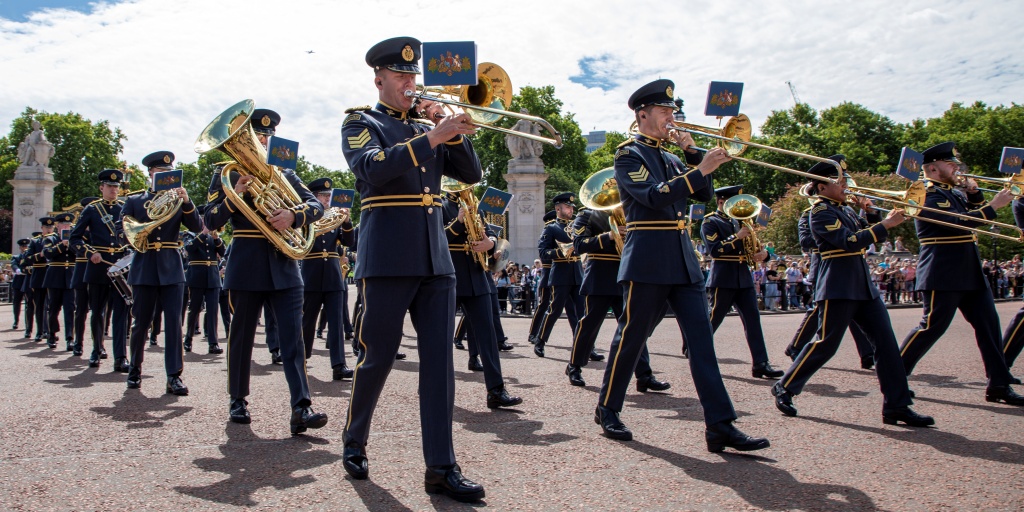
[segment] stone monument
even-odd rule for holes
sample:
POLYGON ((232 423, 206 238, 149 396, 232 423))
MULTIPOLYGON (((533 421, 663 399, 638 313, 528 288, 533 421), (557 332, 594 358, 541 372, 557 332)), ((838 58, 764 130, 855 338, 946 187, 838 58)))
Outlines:
MULTIPOLYGON (((13 216, 12 239, 29 238, 32 232, 39 230, 39 218, 46 216, 53 210, 53 192, 58 183, 54 179, 53 172, 48 166, 49 159, 55 154, 54 146, 46 138, 38 120, 32 120, 33 131, 18 145, 17 154, 20 164, 9 183, 13 185, 13 216)), ((8 253, 13 248, 8 248, 8 253)))
MULTIPOLYGON (((521 264, 532 265, 533 260, 538 257, 537 244, 543 225, 543 216, 546 210, 545 193, 545 181, 548 176, 544 171, 544 165, 540 158, 543 151, 543 143, 512 135, 506 135, 506 143, 513 158, 508 163, 508 171, 505 177, 508 184, 508 192, 514 195, 509 215, 508 239, 512 246, 511 260, 521 264)), ((511 129, 532 134, 540 134, 540 127, 527 120, 520 120, 511 129)))

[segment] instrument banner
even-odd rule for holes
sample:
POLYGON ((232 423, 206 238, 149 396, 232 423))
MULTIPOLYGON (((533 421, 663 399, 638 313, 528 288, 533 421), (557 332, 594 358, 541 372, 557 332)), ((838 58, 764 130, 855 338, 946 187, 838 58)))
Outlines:
POLYGON ((299 142, 273 136, 268 147, 267 159, 267 163, 281 168, 290 169, 294 170, 296 167, 299 142))
POLYGON ((692 204, 689 208, 689 220, 695 222, 699 222, 704 218, 705 214, 705 205, 701 204, 692 204))
POLYGON ((503 215, 507 210, 513 197, 513 194, 496 189, 492 187, 488 187, 480 199, 478 209, 481 212, 498 215, 503 215))
POLYGON ((912 182, 917 181, 920 176, 921 169, 923 165, 923 154, 907 147, 903 147, 898 166, 896 170, 896 174, 912 182))
POLYGON ((330 205, 332 207, 351 209, 353 205, 355 191, 352 189, 336 189, 338 188, 332 190, 332 195, 330 205))
POLYGON ((771 208, 766 205, 762 203, 761 209, 756 218, 756 223, 763 227, 766 227, 770 219, 773 212, 771 208))
POLYGON ((743 83, 731 82, 713 82, 709 84, 705 113, 706 116, 727 117, 737 116, 740 112, 740 103, 743 87, 743 83))
POLYGON ((167 171, 155 173, 153 180, 153 190, 157 192, 179 188, 182 186, 182 181, 183 171, 179 169, 176 169, 167 171))
POLYGON ((1000 161, 999 170, 1004 173, 1009 174, 1019 174, 1022 169, 1022 164, 1024 164, 1024 148, 1004 147, 1003 150, 1000 161))
POLYGON ((478 85, 478 72, 477 47, 474 41, 459 41, 457 42, 427 42, 422 44, 424 65, 423 78, 425 86, 443 86, 478 85))

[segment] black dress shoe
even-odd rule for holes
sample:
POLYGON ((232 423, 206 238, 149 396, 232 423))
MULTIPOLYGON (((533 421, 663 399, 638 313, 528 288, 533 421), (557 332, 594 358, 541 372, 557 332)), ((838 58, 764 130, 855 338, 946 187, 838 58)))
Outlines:
POLYGON ((117 358, 114 363, 113 372, 129 373, 131 368, 128 362, 127 358, 117 358))
POLYGON ((25 332, 23 337, 24 339, 28 339, 31 338, 32 335, 31 332, 25 332))
POLYGON ((861 358, 861 368, 866 370, 870 370, 874 368, 874 356, 866 356, 861 358))
POLYGON ((175 395, 180 396, 188 396, 188 389, 183 383, 179 376, 173 376, 168 378, 166 388, 166 393, 175 395))
POLYGON ((1022 382, 1020 378, 1011 376, 1009 383, 1009 384, 1014 385, 1020 385, 1023 383, 1022 382))
POLYGON ((617 412, 605 407, 599 405, 595 410, 594 422, 601 426, 605 436, 613 439, 625 441, 631 441, 633 438, 632 432, 622 423, 617 412))
POLYGON ((190 338, 186 338, 183 342, 183 347, 185 352, 190 353, 192 352, 192 339, 190 338))
POLYGON ((72 348, 73 354, 75 356, 79 356, 83 355, 83 345, 80 343, 75 343, 72 348))
POLYGON ((908 387, 908 392, 911 398, 916 398, 916 394, 914 390, 909 388, 908 387))
POLYGON ((293 408, 293 413, 291 419, 291 431, 292 435, 296 435, 306 431, 309 428, 317 429, 326 425, 328 421, 328 416, 324 413, 315 413, 310 406, 301 406, 293 408))
POLYGON ((271 351, 271 362, 272 364, 281 365, 282 363, 282 359, 280 355, 280 349, 276 349, 271 351))
POLYGON ((510 396, 504 386, 488 391, 486 402, 488 408, 493 409, 504 407, 512 407, 521 404, 523 400, 517 396, 510 396))
POLYGON ((534 348, 534 352, 537 357, 545 358, 544 344, 538 341, 535 345, 534 348))
POLYGON ((753 451, 770 447, 770 442, 765 438, 754 438, 747 435, 735 427, 731 421, 723 421, 706 428, 705 435, 707 446, 709 452, 721 452, 727 447, 735 449, 739 451, 753 451))
POLYGON ((502 340, 504 341, 499 342, 498 347, 499 351, 510 351, 514 349, 513 345, 507 342, 507 340, 502 340))
POLYGON ((454 348, 460 350, 466 350, 466 348, 462 341, 458 339, 457 338, 454 342, 454 348))
POLYGON ((671 383, 659 381, 652 375, 636 380, 636 390, 645 394, 648 390, 655 391, 665 391, 671 388, 671 383))
POLYGON ((770 363, 766 361, 755 365, 752 367, 752 376, 755 378, 759 378, 776 379, 781 378, 785 373, 781 370, 775 370, 770 363))
POLYGON ((798 350, 797 352, 791 345, 785 349, 784 354, 788 357, 793 361, 795 361, 795 360, 799 354, 798 350))
POLYGON ((469 360, 468 369, 472 371, 483 371, 484 368, 478 357, 474 357, 469 360))
POLYGON ((895 425, 899 422, 903 422, 909 426, 916 427, 925 427, 934 425, 935 421, 932 417, 918 414, 909 407, 901 408, 882 412, 883 423, 889 425, 895 425))
POLYGON ((403 360, 407 358, 407 355, 403 352, 397 352, 395 358, 397 360, 403 360))
POLYGON ((1009 405, 1024 406, 1024 396, 1020 395, 1013 391, 1010 386, 995 386, 987 388, 985 398, 987 402, 1002 402, 1009 405))
POLYGON ((333 380, 337 380, 350 379, 353 377, 354 371, 346 366, 347 365, 342 364, 332 368, 332 376, 333 380))
POLYGON ((592 351, 589 356, 589 359, 592 361, 599 362, 604 360, 605 356, 594 351, 592 351))
POLYGON ((485 498, 485 492, 482 486, 464 477, 459 466, 456 464, 449 467, 428 467, 425 474, 425 492, 432 494, 443 494, 459 502, 475 502, 485 498))
POLYGON ((353 337, 353 333, 349 332, 347 333, 345 333, 344 338, 346 340, 353 340, 354 336, 353 337))
POLYGON ((219 346, 219 344, 214 343, 216 344, 210 344, 208 347, 208 354, 220 354, 224 352, 223 348, 219 346))
POLYGON ((12 330, 18 330, 18 324, 19 323, 15 322, 12 327, 12 330))
POLYGON ((129 374, 126 381, 126 385, 128 389, 139 389, 141 386, 141 369, 134 366, 130 368, 129 374))
POLYGON ((66 351, 69 352, 73 352, 74 348, 74 344, 73 342, 69 340, 66 344, 66 351))
POLYGON ((365 449, 362 444, 354 440, 350 440, 344 445, 343 454, 343 465, 345 470, 353 479, 362 480, 368 478, 368 459, 365 452, 365 449))
POLYGON ((95 368, 100 366, 100 362, 99 355, 95 352, 93 352, 90 357, 89 359, 88 366, 92 368, 95 368))
POLYGON ((569 383, 574 386, 584 387, 586 383, 582 376, 582 370, 580 366, 569 364, 566 368, 565 373, 569 378, 569 383))
POLYGON ((47 346, 51 349, 56 349, 57 347, 57 339, 55 338, 49 338, 47 342, 47 346))
POLYGON ((775 398, 775 404, 778 410, 787 416, 793 417, 797 415, 797 410, 793 404, 792 397, 793 395, 786 390, 782 385, 781 382, 776 382, 770 391, 775 398))
POLYGON ((157 346, 157 339, 155 338, 151 338, 149 344, 151 346, 157 346))
POLYGON ((528 342, 532 345, 536 345, 537 341, 537 338, 534 336, 529 336, 528 338, 528 342))
POLYGON ((106 351, 104 347, 101 346, 100 349, 100 359, 107 359, 108 357, 107 351, 106 351))
POLYGON ((324 339, 323 330, 318 330, 316 333, 316 338, 323 339, 324 339))
POLYGON ((251 418, 247 406, 248 404, 246 400, 239 398, 235 398, 231 400, 229 408, 229 418, 231 422, 242 424, 247 424, 251 423, 251 418))

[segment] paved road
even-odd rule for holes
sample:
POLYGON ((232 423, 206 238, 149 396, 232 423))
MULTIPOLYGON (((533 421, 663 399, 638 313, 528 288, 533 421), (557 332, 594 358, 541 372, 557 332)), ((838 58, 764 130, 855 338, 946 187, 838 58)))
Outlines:
MULTIPOLYGON (((665 394, 628 393, 623 420, 636 432, 633 443, 606 440, 591 419, 604 363, 591 363, 584 371, 587 388, 570 387, 563 373, 570 346, 566 322, 559 322, 544 359, 535 358, 525 342, 528 319, 510 318, 503 323, 516 349, 501 358, 509 390, 526 400, 518 411, 488 411, 482 375, 466 370, 467 352, 456 351, 455 449, 466 475, 486 485, 486 505, 493 510, 611 510, 756 509, 857 510, 1024 509, 1024 409, 984 402, 984 373, 971 331, 959 317, 911 378, 919 411, 937 417, 937 428, 922 430, 882 425, 880 393, 873 372, 861 370, 851 339, 796 399, 801 417, 787 419, 775 410, 769 393, 770 381, 752 379, 739 318, 727 318, 716 339, 721 368, 745 432, 770 437, 773 447, 752 455, 707 453, 704 445, 702 416, 680 348, 679 331, 670 320, 661 325, 650 343, 654 368, 673 388, 665 394)), ((331 415, 328 427, 294 439, 288 433, 288 395, 280 367, 272 366, 260 334, 253 367, 252 425, 228 424, 224 357, 188 353, 184 378, 192 393, 187 398, 164 395, 160 349, 150 349, 141 390, 125 390, 124 375, 110 373, 111 359, 98 370, 87 368, 86 360, 20 337, 20 332, 0 330, 0 388, 4 394, 0 416, 0 510, 90 509, 188 509, 457 510, 469 507, 424 493, 417 404, 417 356, 413 337, 403 342, 410 359, 396 363, 377 411, 370 443, 371 479, 352 482, 341 467, 341 434, 350 384, 334 382, 322 340, 307 368, 316 408, 331 415)), ((783 365, 782 353, 800 315, 770 315, 763 322, 774 364, 783 365)), ((920 319, 918 309, 890 310, 898 339, 920 319)), ((1000 318, 1009 320, 1020 302, 999 304, 1000 318)), ((614 326, 607 321, 598 345, 607 350, 614 326)), ((11 309, 0 311, 0 326, 11 327, 11 309)))

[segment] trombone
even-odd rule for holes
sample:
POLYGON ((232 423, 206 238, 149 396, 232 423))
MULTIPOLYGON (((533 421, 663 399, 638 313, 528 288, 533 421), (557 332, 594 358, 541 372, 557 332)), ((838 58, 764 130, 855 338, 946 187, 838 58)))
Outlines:
POLYGON ((462 108, 472 119, 475 126, 552 145, 559 150, 563 145, 561 136, 557 130, 542 118, 525 114, 511 112, 505 109, 511 104, 512 92, 510 77, 498 64, 484 62, 479 64, 478 84, 473 86, 417 87, 420 92, 409 90, 405 91, 405 96, 417 100, 427 100, 462 108), (505 116, 528 121, 538 124, 553 136, 550 138, 492 125, 505 116))
MULTIPOLYGON (((960 173, 958 171, 954 176, 955 186, 965 187, 967 178, 973 179, 977 182, 995 184, 1000 185, 1009 190, 1012 195, 1017 198, 1024 196, 1024 175, 1020 174, 1014 174, 1007 178, 998 178, 986 176, 960 173)), ((983 192, 997 193, 1001 191, 999 190, 984 188, 977 188, 983 192)))
MULTIPOLYGON (((739 156, 749 147, 771 151, 787 155, 830 164, 835 167, 839 176, 845 173, 840 163, 831 159, 757 143, 751 142, 752 126, 748 117, 743 113, 728 119, 723 127, 717 128, 675 121, 666 126, 670 131, 675 130, 682 131, 719 140, 718 145, 726 150, 732 160, 760 166, 783 172, 821 181, 836 182, 834 180, 790 168, 739 156)), ((637 132, 638 128, 636 121, 629 128, 630 135, 637 132)))
MULTIPOLYGON (((977 234, 981 234, 1018 242, 1024 242, 1024 232, 1016 226, 994 220, 984 219, 940 209, 923 206, 927 192, 923 181, 916 181, 904 192, 891 191, 882 189, 876 189, 858 186, 851 178, 847 178, 847 190, 848 202, 853 202, 850 197, 861 197, 873 200, 888 202, 898 207, 904 208, 906 216, 926 222, 964 230, 977 234), (1009 235, 984 229, 969 227, 936 219, 920 216, 920 211, 926 211, 952 217, 990 225, 999 229, 1011 230, 1016 236, 1009 235)), ((882 208, 876 208, 882 211, 889 211, 882 208)))

